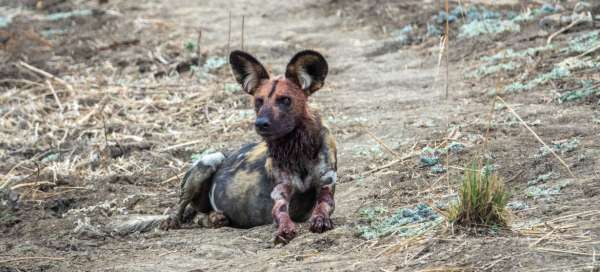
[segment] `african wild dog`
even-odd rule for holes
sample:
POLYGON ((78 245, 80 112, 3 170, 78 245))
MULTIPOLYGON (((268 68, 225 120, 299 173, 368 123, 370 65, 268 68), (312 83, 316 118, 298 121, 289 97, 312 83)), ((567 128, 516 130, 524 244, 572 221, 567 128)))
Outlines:
POLYGON ((330 215, 334 212, 334 194, 337 167, 336 142, 329 129, 323 125, 320 116, 309 108, 307 101, 309 96, 321 88, 328 72, 328 66, 323 56, 316 51, 306 50, 296 54, 286 67, 285 75, 271 78, 261 63, 250 54, 240 51, 232 52, 229 60, 234 76, 245 92, 253 96, 256 115, 255 130, 265 141, 247 145, 226 158, 220 153, 212 154, 201 159, 187 172, 182 182, 180 198, 175 214, 162 224, 163 228, 177 228, 184 220, 185 209, 190 203, 194 212, 209 213, 208 219, 215 226, 228 225, 245 228, 273 223, 277 226, 275 242, 287 243, 296 236, 295 222, 310 220, 310 231, 320 233, 334 228, 330 215))

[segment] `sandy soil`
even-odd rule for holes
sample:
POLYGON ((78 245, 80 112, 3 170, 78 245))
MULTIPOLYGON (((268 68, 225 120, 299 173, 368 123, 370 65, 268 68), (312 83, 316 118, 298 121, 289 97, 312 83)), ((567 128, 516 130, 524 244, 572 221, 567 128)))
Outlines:
MULTIPOLYGON (((21 197, 13 220, 3 219, 1 226, 0 271, 414 271, 585 271, 599 270, 600 232, 600 155, 598 113, 599 106, 595 101, 566 105, 548 101, 549 89, 504 97, 520 116, 547 142, 575 138, 580 141, 576 150, 561 155, 577 178, 573 178, 553 156, 533 158, 542 145, 503 106, 492 110, 495 127, 489 131, 486 155, 492 157, 498 171, 505 179, 513 200, 526 203, 528 208, 513 212, 512 229, 486 233, 461 232, 444 222, 433 231, 414 237, 389 236, 368 241, 358 236, 358 227, 365 222, 358 212, 363 207, 384 207, 389 211, 422 203, 447 202, 456 192, 464 164, 481 152, 487 130, 492 99, 484 91, 495 86, 493 80, 470 80, 463 77, 482 55, 520 42, 507 34, 492 40, 463 41, 452 44, 447 82, 444 65, 438 66, 439 40, 435 38, 417 44, 397 48, 380 26, 388 22, 369 10, 362 10, 342 1, 207 1, 157 0, 138 3, 131 1, 111 1, 98 7, 121 15, 105 15, 95 23, 81 22, 87 28, 104 33, 111 40, 91 40, 109 47, 85 57, 73 52, 76 64, 53 70, 48 59, 25 59, 29 64, 46 69, 69 82, 81 95, 69 94, 69 89, 53 81, 66 110, 61 118, 59 108, 43 80, 22 71, 22 78, 41 83, 38 89, 28 90, 22 85, 6 87, 0 103, 12 112, 19 107, 26 113, 31 110, 44 117, 26 119, 20 129, 3 129, 1 167, 5 179, 26 176, 19 183, 51 181, 54 186, 14 189, 21 197), (244 49, 258 56, 275 74, 280 74, 293 53, 309 47, 325 54, 331 70, 326 87, 310 98, 330 123, 338 137, 339 177, 334 218, 337 228, 324 234, 309 233, 307 224, 300 224, 299 236, 285 247, 272 245, 273 225, 244 230, 231 228, 209 229, 193 226, 171 232, 154 231, 126 236, 112 235, 101 230, 107 223, 132 214, 160 214, 177 201, 178 175, 190 165, 190 156, 206 149, 233 150, 247 142, 259 140, 251 128, 250 101, 242 94, 222 90, 233 82, 226 65, 200 81, 192 75, 171 76, 172 68, 187 60, 183 43, 196 40, 198 28, 202 30, 201 51, 207 56, 225 56, 228 45, 229 10, 233 19, 230 48, 240 48, 241 17, 244 16, 244 49), (450 156, 449 182, 442 174, 433 174, 419 163, 418 151, 427 146, 442 146, 447 136, 465 144, 465 151, 450 156), (557 173, 552 182, 570 181, 560 194, 540 199, 526 197, 527 182, 551 171, 557 173), (45 150, 58 150, 62 157, 37 174, 32 160, 39 160, 45 150), (159 50, 171 64, 162 65, 148 55, 159 50), (38 140, 30 140, 35 129, 26 123, 42 123, 38 140), (95 154, 101 159, 79 166, 74 165, 95 154), (86 111, 72 116, 75 99, 86 111), (108 202, 108 207, 85 211, 79 209, 108 202), (133 46, 116 43, 132 37, 139 39, 133 46), (398 157, 407 156, 406 162, 383 167, 398 157), (27 98, 46 105, 44 110, 27 102, 27 98), (85 217, 99 230, 85 228, 85 217), (129 147, 110 153, 111 145, 129 147), (94 115, 78 123, 88 112, 94 115), (14 166, 25 160, 27 167, 14 166), (151 72, 140 72, 146 64, 151 72), (448 81, 449 99, 444 97, 448 81), (396 155, 384 151, 388 145, 396 155)), ((406 1, 404 9, 392 10, 405 18, 424 12, 422 4, 406 1)), ((1 113, 10 118, 5 124, 16 124, 21 119, 8 115, 9 110, 1 113)), ((522 43, 540 43, 535 37, 522 43)), ((65 47, 76 41, 63 41, 65 47)), ((96 1, 84 5, 96 7, 96 1)))

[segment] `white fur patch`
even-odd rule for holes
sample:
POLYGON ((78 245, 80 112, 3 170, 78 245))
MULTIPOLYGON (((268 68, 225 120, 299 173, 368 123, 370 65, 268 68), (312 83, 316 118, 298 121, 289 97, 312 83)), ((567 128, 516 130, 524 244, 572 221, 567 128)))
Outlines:
POLYGON ((302 90, 306 90, 311 86, 312 82, 312 77, 303 69, 301 69, 298 74, 298 75, 302 90))
POLYGON ((333 170, 331 170, 322 175, 320 179, 323 185, 332 185, 336 183, 337 179, 337 172, 333 170))
POLYGON ((306 180, 302 180, 299 176, 294 175, 292 178, 291 182, 293 187, 300 192, 304 192, 309 189, 310 185, 310 182, 308 181, 309 177, 308 176, 306 180))
POLYGON ((249 62, 246 62, 245 65, 244 69, 248 74, 244 79, 242 86, 245 91, 249 93, 255 88, 256 88, 259 82, 258 75, 253 64, 249 62))
POLYGON ((221 210, 217 207, 215 202, 214 199, 214 192, 216 187, 216 183, 213 182, 211 190, 209 192, 209 197, 210 203, 215 212, 221 212, 221 210))
POLYGON ((214 153, 212 153, 204 156, 199 159, 197 163, 201 163, 206 166, 209 166, 213 168, 217 168, 223 161, 225 157, 222 153, 218 152, 214 153))
MULTIPOLYGON (((222 153, 218 152, 214 153, 212 153, 204 156, 199 159, 196 163, 196 164, 200 163, 206 166, 212 167, 214 171, 215 169, 219 167, 225 158, 225 157, 222 153)), ((220 212, 220 210, 216 205, 214 199, 214 193, 216 185, 217 184, 213 183, 210 191, 209 192, 209 198, 211 205, 215 211, 220 212)))

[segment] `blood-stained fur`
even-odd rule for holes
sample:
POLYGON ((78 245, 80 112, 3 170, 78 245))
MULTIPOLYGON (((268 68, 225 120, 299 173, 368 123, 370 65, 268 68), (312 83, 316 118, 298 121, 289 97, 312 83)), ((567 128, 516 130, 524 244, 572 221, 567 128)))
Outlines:
POLYGON ((255 130, 263 138, 262 142, 246 145, 236 152, 226 157, 218 153, 203 157, 188 172, 182 182, 180 200, 175 214, 162 224, 163 228, 175 228, 198 212, 209 214, 209 220, 213 226, 227 225, 244 228, 274 223, 277 227, 275 242, 287 243, 296 236, 295 223, 309 220, 311 231, 319 233, 334 228, 330 217, 335 208, 334 195, 337 172, 336 142, 331 132, 322 122, 320 115, 309 108, 307 98, 323 86, 328 69, 327 61, 318 52, 307 50, 296 54, 287 65, 285 75, 272 78, 261 63, 248 53, 237 51, 231 53, 230 62, 234 76, 246 93, 253 96, 256 115, 255 130), (186 213, 186 207, 191 204, 191 208, 186 213))

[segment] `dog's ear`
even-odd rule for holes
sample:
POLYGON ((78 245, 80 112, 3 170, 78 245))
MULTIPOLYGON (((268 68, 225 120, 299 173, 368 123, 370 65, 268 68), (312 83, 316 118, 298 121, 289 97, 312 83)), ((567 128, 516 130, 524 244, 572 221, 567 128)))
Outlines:
POLYGON ((307 96, 311 95, 322 87, 328 72, 328 65, 324 57, 318 52, 310 50, 303 50, 305 51, 298 52, 290 61, 286 68, 285 74, 286 78, 297 84, 306 94, 307 96))
POLYGON ((269 74, 261 63, 255 58, 251 55, 242 51, 236 50, 231 53, 229 59, 233 74, 237 82, 241 85, 243 90, 249 94, 253 95, 262 80, 269 79, 269 74))

